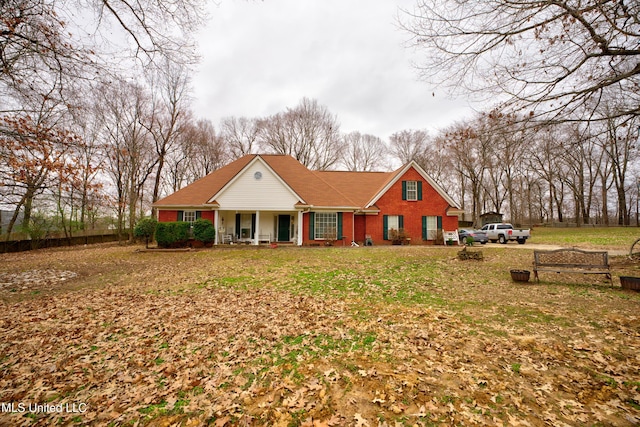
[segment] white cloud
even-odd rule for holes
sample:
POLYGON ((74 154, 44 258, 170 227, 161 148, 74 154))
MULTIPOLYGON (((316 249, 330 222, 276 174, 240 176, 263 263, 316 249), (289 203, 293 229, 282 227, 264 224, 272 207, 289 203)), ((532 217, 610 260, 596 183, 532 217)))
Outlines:
POLYGON ((472 111, 465 100, 452 101, 425 82, 418 81, 418 74, 411 64, 413 52, 403 46, 408 36, 396 26, 397 6, 411 7, 414 0, 404 0, 376 2, 361 0, 276 0, 254 1, 224 0, 211 8, 211 19, 199 38, 202 61, 194 81, 197 115, 212 120, 215 126, 225 116, 263 117, 294 106, 304 97, 315 99, 338 116, 343 132, 356 130, 386 139, 393 132, 405 129, 437 129, 462 118, 472 111))

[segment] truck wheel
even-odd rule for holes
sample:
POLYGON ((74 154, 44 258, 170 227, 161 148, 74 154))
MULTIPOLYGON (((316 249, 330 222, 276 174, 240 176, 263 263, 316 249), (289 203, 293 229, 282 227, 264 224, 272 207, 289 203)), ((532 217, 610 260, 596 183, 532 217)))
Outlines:
POLYGON ((527 239, 517 239, 518 244, 525 244, 526 240, 527 239))
POLYGON ((500 236, 499 234, 499 240, 498 238, 499 243, 504 244, 508 243, 507 242, 505 235, 501 234, 500 236))

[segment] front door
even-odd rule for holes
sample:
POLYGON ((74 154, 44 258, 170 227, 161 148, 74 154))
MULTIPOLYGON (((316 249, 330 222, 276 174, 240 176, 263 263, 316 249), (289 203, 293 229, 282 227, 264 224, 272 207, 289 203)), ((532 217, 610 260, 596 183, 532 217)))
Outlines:
POLYGON ((283 242, 290 241, 290 231, 291 219, 289 215, 278 215, 278 241, 283 242))

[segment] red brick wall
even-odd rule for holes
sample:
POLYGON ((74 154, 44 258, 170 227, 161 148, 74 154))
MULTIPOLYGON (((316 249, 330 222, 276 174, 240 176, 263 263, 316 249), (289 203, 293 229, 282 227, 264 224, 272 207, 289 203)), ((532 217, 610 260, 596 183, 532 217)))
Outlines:
POLYGON ((178 210, 159 210, 158 213, 158 221, 161 222, 172 222, 177 221, 178 210))
POLYGON ((355 223, 355 233, 354 240, 359 244, 364 244, 366 235, 366 215, 355 215, 354 221, 355 223))
POLYGON ((201 211, 201 219, 207 219, 214 223, 214 211, 201 211))
POLYGON ((303 234, 302 239, 303 245, 307 245, 310 243, 309 236, 309 214, 310 213, 307 212, 303 213, 303 234))
POLYGON ((370 234, 375 244, 388 244, 392 242, 383 240, 383 215, 403 215, 404 228, 411 240, 411 244, 431 244, 432 241, 422 241, 422 216, 442 216, 442 226, 444 230, 454 230, 458 228, 458 220, 456 216, 451 217, 446 215, 446 210, 449 206, 446 200, 441 197, 438 193, 414 168, 410 168, 375 204, 381 210, 377 216, 366 216, 366 234, 370 234), (416 201, 410 201, 402 200, 402 181, 422 181, 422 200, 416 201))

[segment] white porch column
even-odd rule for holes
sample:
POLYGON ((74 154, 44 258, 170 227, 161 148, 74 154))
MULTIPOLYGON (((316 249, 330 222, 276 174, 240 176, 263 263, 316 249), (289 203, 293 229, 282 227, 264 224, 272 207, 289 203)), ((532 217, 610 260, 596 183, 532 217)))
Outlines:
POLYGON ((303 213, 300 209, 300 211, 298 211, 297 228, 297 245, 300 246, 303 244, 303 213))
POLYGON ((214 210, 214 221, 215 237, 214 242, 216 245, 220 243, 219 234, 220 236, 219 227, 219 212, 216 208, 216 210, 214 210))
POLYGON ((260 224, 260 211, 256 210, 256 217, 254 235, 254 240, 253 244, 258 246, 259 242, 260 224))

